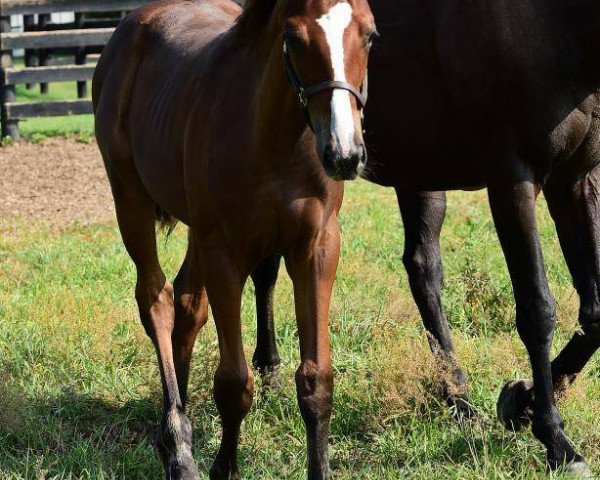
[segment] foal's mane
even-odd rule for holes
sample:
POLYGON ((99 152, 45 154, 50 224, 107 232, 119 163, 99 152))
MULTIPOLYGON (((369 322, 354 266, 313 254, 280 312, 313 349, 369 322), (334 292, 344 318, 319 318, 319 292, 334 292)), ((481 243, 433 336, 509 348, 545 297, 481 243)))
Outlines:
POLYGON ((237 21, 238 28, 247 33, 257 32, 266 26, 280 0, 248 0, 245 5, 242 13, 237 21))

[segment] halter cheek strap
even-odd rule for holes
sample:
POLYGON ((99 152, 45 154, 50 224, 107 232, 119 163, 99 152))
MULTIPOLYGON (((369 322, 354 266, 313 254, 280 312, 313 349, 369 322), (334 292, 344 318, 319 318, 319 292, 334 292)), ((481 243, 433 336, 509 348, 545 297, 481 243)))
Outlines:
POLYGON ((365 107, 368 96, 368 72, 366 75, 360 90, 348 82, 334 81, 326 81, 313 86, 304 87, 297 74, 294 68, 288 51, 287 42, 284 41, 283 48, 283 61, 286 73, 291 85, 298 95, 300 105, 310 128, 314 131, 308 109, 309 98, 321 92, 331 90, 345 90, 349 92, 356 98, 358 105, 361 110, 365 107))

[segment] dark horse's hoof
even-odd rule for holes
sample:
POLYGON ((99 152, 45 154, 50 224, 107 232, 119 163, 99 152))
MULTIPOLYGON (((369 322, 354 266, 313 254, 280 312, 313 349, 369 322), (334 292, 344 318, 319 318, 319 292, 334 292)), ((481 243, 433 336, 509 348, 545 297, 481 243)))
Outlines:
POLYGON ((524 379, 508 382, 503 388, 499 396, 497 407, 497 414, 500 421, 505 428, 510 430, 519 431, 529 426, 531 422, 533 397, 533 381, 524 379))
POLYGON ((262 383, 262 391, 263 393, 280 390, 283 386, 278 366, 274 366, 272 367, 267 367, 260 370, 260 374, 262 383))
POLYGON ((235 468, 231 469, 232 468, 223 468, 217 464, 219 463, 217 462, 214 463, 210 471, 210 480, 239 480, 241 479, 239 471, 235 468))
POLYGON ((588 466, 582 457, 577 455, 576 459, 566 464, 548 461, 548 471, 554 471, 561 474, 561 478, 565 478, 575 480, 593 480, 596 478, 592 473, 588 466))

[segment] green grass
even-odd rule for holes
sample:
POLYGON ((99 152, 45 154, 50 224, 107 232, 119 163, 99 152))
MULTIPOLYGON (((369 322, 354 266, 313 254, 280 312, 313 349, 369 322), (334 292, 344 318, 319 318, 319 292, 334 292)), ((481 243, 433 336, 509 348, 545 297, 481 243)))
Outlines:
MULTIPOLYGON (((65 136, 75 136, 87 138, 93 135, 94 127, 93 115, 81 115, 79 116, 68 116, 33 118, 24 120, 19 123, 20 131, 23 138, 35 141, 38 141, 48 137, 65 136)), ((45 95, 40 94, 39 84, 29 91, 24 84, 17 86, 17 101, 22 102, 56 101, 63 100, 73 100, 77 98, 76 82, 64 82, 62 83, 53 83, 49 85, 49 93, 45 95)), ((16 63, 17 66, 23 66, 23 62, 20 58, 16 63)))
MULTIPOLYGON (((403 234, 392 191, 359 182, 349 185, 342 216, 343 252, 332 307, 331 326, 336 388, 331 440, 331 462, 335 479, 545 479, 543 447, 529 433, 506 433, 495 420, 495 402, 501 386, 509 379, 530 375, 525 351, 514 330, 514 311, 509 280, 483 193, 452 193, 443 238, 446 281, 443 293, 461 360, 469 373, 474 401, 484 418, 483 426, 462 429, 455 424, 436 393, 432 361, 401 263, 403 234)), ((133 295, 134 271, 113 224, 69 228, 60 232, 10 218, 0 222, 0 373, 0 479, 161 479, 161 467, 150 444, 160 415, 160 385, 154 352, 138 321, 133 295)), ((305 444, 303 426, 296 403, 293 377, 299 358, 290 281, 283 275, 276 291, 276 318, 285 384, 283 390, 264 399, 257 398, 244 424, 239 456, 244 479, 305 479, 305 444)), ((211 380, 218 358, 215 328, 211 321, 199 336, 194 357, 189 413, 194 426, 195 455, 204 479, 218 445, 220 430, 216 409, 211 396, 211 380)), ((600 359, 596 357, 560 405, 572 440, 597 473, 600 469, 600 359)), ((545 207, 540 203, 541 230, 550 281, 560 307, 555 347, 562 346, 576 327, 577 301, 545 207)), ((161 241, 161 260, 172 278, 185 250, 185 232, 179 228, 168 243, 161 241)), ((250 358, 255 341, 255 313, 251 286, 246 287, 243 309, 244 341, 250 358)))

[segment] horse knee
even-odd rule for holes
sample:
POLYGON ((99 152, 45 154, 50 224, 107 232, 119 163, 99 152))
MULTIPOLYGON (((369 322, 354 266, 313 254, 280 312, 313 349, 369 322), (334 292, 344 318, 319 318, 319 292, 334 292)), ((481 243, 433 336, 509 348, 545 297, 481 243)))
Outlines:
POLYGON ((433 278, 441 282, 442 278, 442 266, 439 254, 429 253, 424 252, 421 248, 417 248, 406 252, 403 256, 403 263, 409 277, 416 279, 433 278))
POLYGON ((254 391, 254 376, 251 370, 246 366, 241 370, 231 365, 228 365, 221 362, 215 375, 214 384, 214 395, 215 401, 223 422, 224 426, 228 426, 237 427, 241 421, 246 415, 251 408, 254 391))
POLYGON ((316 427, 317 423, 328 422, 332 412, 333 388, 333 377, 331 367, 322 367, 311 361, 304 361, 297 370, 295 378, 297 390, 298 401, 302 415, 308 427, 316 427))
POLYGON ((175 314, 173 297, 174 291, 173 287, 163 276, 161 277, 148 279, 143 277, 138 277, 136 288, 136 299, 142 324, 148 336, 155 342, 159 334, 171 334, 174 327, 174 318, 175 314))
POLYGON ((517 303, 517 311, 516 320, 518 332, 523 342, 527 345, 539 345, 548 346, 552 339, 556 323, 556 303, 552 294, 548 292, 543 295, 539 295, 525 301, 517 303))

